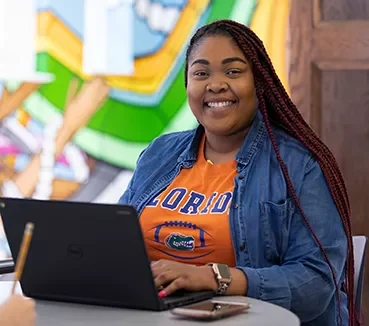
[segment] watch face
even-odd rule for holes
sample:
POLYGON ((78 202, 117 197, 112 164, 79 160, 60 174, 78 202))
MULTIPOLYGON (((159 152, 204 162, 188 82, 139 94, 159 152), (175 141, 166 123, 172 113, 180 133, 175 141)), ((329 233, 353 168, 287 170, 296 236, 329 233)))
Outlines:
POLYGON ((227 265, 222 264, 218 264, 218 269, 221 277, 225 279, 230 279, 231 277, 230 271, 227 265))

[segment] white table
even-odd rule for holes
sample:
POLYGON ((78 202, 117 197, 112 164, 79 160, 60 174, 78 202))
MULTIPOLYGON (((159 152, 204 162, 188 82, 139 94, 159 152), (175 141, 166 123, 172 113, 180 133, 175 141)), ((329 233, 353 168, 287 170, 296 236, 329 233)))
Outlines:
MULTIPOLYGON (((71 326, 76 326, 87 325, 92 326, 96 325, 113 326, 144 325, 171 326, 175 320, 177 326, 188 325, 204 325, 204 322, 200 322, 179 318, 173 315, 169 311, 163 312, 153 312, 104 307, 97 306, 55 302, 49 301, 36 301, 37 319, 37 326, 62 326, 66 325, 71 326)), ((211 325, 233 326, 237 325, 258 326, 266 326, 270 325, 277 326, 299 326, 300 322, 296 315, 287 310, 275 305, 254 299, 241 297, 223 297, 221 301, 228 300, 246 301, 252 305, 248 312, 242 314, 211 322, 211 325)), ((0 282, 0 304, 8 298, 13 282, 0 282)), ((21 289, 18 285, 17 293, 21 293, 21 289)))

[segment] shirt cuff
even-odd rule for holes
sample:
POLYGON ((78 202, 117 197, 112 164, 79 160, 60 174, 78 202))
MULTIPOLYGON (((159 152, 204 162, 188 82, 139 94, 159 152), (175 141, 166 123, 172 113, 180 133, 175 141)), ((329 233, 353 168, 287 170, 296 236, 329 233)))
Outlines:
POLYGON ((261 277, 257 269, 252 268, 248 267, 241 267, 237 266, 236 268, 242 271, 243 271, 246 276, 247 280, 247 289, 246 296, 251 298, 260 299, 261 295, 261 277))

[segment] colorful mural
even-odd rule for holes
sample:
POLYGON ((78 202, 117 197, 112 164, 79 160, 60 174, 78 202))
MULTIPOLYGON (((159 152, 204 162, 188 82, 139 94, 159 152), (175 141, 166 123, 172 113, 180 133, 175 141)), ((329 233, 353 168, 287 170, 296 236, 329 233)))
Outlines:
POLYGON ((216 19, 229 18, 250 26, 262 38, 278 73, 287 88, 288 62, 287 39, 289 0, 101 0, 0 0, 0 21, 4 22, 0 30, 0 46, 8 51, 0 54, 0 192, 2 196, 106 202, 116 202, 127 185, 139 154, 152 139, 164 133, 193 128, 196 124, 187 103, 183 80, 185 50, 191 36, 197 28, 216 19))

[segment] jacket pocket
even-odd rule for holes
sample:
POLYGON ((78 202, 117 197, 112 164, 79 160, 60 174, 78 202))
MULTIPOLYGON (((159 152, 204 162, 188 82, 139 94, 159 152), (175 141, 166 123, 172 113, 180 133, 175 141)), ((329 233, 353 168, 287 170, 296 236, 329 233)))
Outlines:
POLYGON ((268 201, 266 202, 261 202, 261 217, 260 226, 264 244, 265 256, 268 261, 273 264, 279 265, 286 250, 287 250, 291 219, 295 209, 293 199, 289 198, 281 203, 276 203, 268 201))

